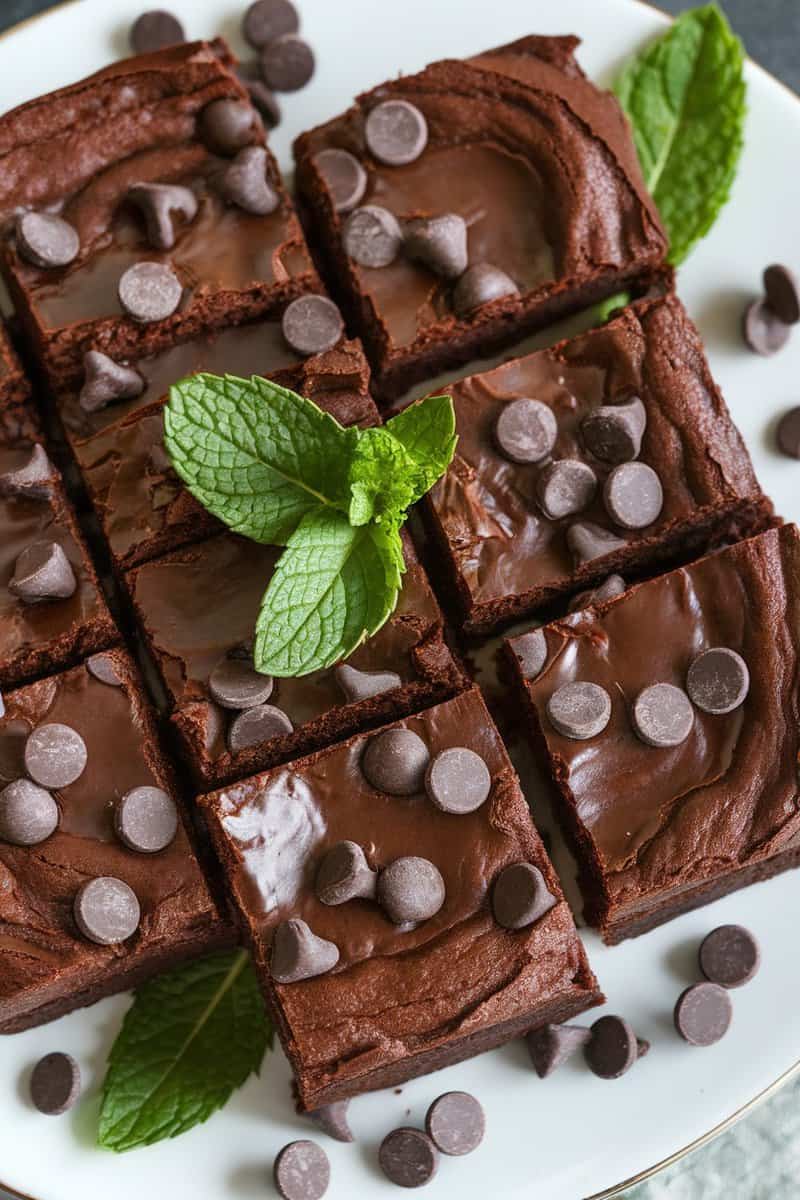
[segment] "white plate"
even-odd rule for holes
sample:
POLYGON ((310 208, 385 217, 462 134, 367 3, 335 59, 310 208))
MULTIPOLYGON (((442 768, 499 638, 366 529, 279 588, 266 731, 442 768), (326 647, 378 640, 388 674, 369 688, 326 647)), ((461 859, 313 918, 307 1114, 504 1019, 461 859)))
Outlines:
MULTIPOLYGON (((333 1170, 331 1197, 397 1197, 375 1166, 376 1145, 395 1124, 421 1121, 429 1101, 447 1088, 476 1092, 487 1109, 488 1133, 483 1147, 467 1159, 445 1159, 429 1194, 466 1200, 531 1196, 559 1200, 603 1195, 702 1138, 749 1104, 800 1060, 800 958, 795 951, 800 878, 790 874, 737 894, 619 948, 607 949, 587 933, 588 953, 614 1010, 626 1014, 654 1049, 626 1078, 610 1083, 596 1079, 575 1062, 544 1083, 535 1078, 520 1043, 351 1106, 356 1145, 326 1144, 333 1170), (745 923, 762 939, 764 965, 756 982, 734 995, 735 1021, 729 1037, 710 1050, 689 1049, 672 1032, 671 1009, 678 992, 695 977, 694 950, 703 933, 725 920, 745 923)), ((141 1200, 142 1196, 195 1200, 253 1200, 270 1194, 269 1171, 273 1156, 285 1142, 310 1132, 290 1108, 287 1065, 279 1052, 267 1058, 261 1080, 253 1080, 209 1123, 174 1141, 119 1157, 93 1148, 97 1101, 107 1051, 128 1001, 119 997, 25 1034, 0 1039, 0 1177, 5 1185, 37 1200, 141 1200), (40 1055, 58 1048, 79 1058, 92 1095, 71 1116, 50 1121, 31 1111, 25 1097, 26 1070, 40 1055)), ((796 254, 800 179, 791 150, 800 136, 800 104, 785 88, 751 64, 746 148, 730 205, 680 274, 679 291, 706 338, 711 364, 750 447, 760 479, 785 517, 800 518, 800 467, 772 452, 775 416, 800 399, 800 332, 775 359, 760 360, 741 346, 738 323, 744 299, 758 287, 763 265, 796 254)), ((369 0, 300 0, 304 32, 318 54, 318 71, 310 87, 281 103, 286 117, 271 141, 286 168, 294 135, 345 108, 355 93, 400 71, 414 71, 435 58, 468 54, 531 32, 579 34, 586 40, 579 57, 589 74, 603 82, 643 39, 663 29, 663 17, 632 0, 497 0, 490 6, 471 0, 404 0, 398 5, 369 0)), ((0 110, 80 77, 124 51, 126 28, 144 6, 140 0, 79 0, 0 38, 0 110)), ((193 37, 225 31, 237 45, 242 0, 169 0, 193 37)))

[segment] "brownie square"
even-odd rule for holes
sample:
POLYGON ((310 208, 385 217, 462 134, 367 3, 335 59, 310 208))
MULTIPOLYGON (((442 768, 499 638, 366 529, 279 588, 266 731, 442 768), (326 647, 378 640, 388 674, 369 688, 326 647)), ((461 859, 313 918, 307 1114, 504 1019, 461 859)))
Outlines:
POLYGON ((101 666, 119 680, 119 686, 100 681, 85 665, 44 679, 6 695, 4 716, 0 717, 0 783, 3 787, 25 776, 24 750, 29 734, 44 724, 61 723, 81 735, 87 750, 87 764, 76 781, 53 792, 59 808, 59 826, 45 841, 32 845, 12 845, 0 837, 0 933, 3 945, 3 967, 0 973, 0 1032, 9 1033, 46 1022, 111 994, 133 988, 153 974, 234 941, 230 925, 219 916, 181 818, 175 838, 167 848, 152 854, 130 850, 114 832, 114 805, 133 788, 148 786, 164 790, 178 803, 173 778, 157 742, 153 719, 131 660, 120 649, 105 652, 101 666), (99 945, 80 932, 72 912, 76 895, 85 881, 107 875, 132 887, 142 911, 138 930, 123 943, 99 945))
MULTIPOLYGON (((27 103, 0 118, 0 214, 9 228, 2 246, 4 268, 19 317, 54 386, 59 387, 79 376, 83 353, 93 348, 115 358, 146 355, 181 336, 258 315, 273 303, 318 283, 296 215, 269 150, 266 169, 280 202, 273 212, 260 216, 224 200, 220 180, 231 159, 209 148, 201 114, 211 102, 227 98, 249 106, 247 94, 230 69, 233 61, 224 42, 185 44, 117 63, 80 82, 27 103), (118 296, 119 281, 128 268, 143 261, 169 265, 184 289, 176 312, 141 324, 126 314, 118 296), (80 243, 77 255, 68 265, 44 270, 21 255, 13 215, 28 209, 57 213, 75 229, 80 243), (157 249, 148 238, 143 218, 128 196, 131 186, 142 183, 177 184, 195 192, 198 212, 190 222, 175 216, 176 239, 171 249, 157 249)), ((253 109, 252 144, 264 144, 263 126, 253 109)))
POLYGON ((30 386, 5 326, 0 319, 0 444, 18 441, 31 441, 39 435, 40 430, 38 418, 30 402, 30 386))
POLYGON ((800 862, 800 814, 797 807, 800 735, 800 534, 794 525, 774 529, 636 587, 616 599, 572 615, 507 643, 508 655, 524 707, 528 732, 545 756, 560 794, 557 810, 579 861, 586 916, 610 944, 638 935, 682 913, 800 862), (550 719, 548 702, 559 689, 575 682, 599 685, 611 699, 609 724, 594 737, 579 741, 558 732, 550 719), (743 661, 750 680, 746 697, 727 712, 709 711, 702 691, 696 692, 687 674, 699 655, 712 647, 735 652, 743 661), (661 682, 689 692, 677 711, 685 711, 692 728, 681 743, 657 749, 634 731, 642 707, 634 705, 643 689, 661 682))
POLYGON ((603 1001, 555 874, 533 824, 517 778, 477 688, 389 727, 417 733, 432 757, 451 747, 467 747, 483 759, 491 779, 488 797, 480 807, 462 816, 442 811, 424 793, 390 796, 369 785, 360 766, 371 735, 360 734, 349 741, 204 797, 202 802, 229 886, 251 944, 264 994, 295 1075, 299 1106, 306 1111, 372 1089, 393 1085, 487 1050, 546 1022, 561 1022, 603 1001), (322 856, 343 839, 360 844, 373 871, 409 854, 429 859, 442 875, 446 897, 439 912, 409 928, 393 924, 373 899, 351 899, 342 905, 328 906, 317 898, 314 881, 322 856), (304 920, 315 934, 336 944, 340 958, 332 971, 291 983, 277 983, 270 970, 271 945, 276 926, 288 919, 304 920), (553 903, 533 924, 512 932, 495 921, 490 894, 502 868, 521 861, 537 867, 553 903))
POLYGON ((445 641, 441 612, 408 536, 404 535, 406 570, 396 610, 386 624, 351 655, 347 664, 361 671, 393 672, 398 678, 395 687, 356 701, 338 681, 338 668, 312 672, 304 677, 276 679, 268 702, 287 716, 292 728, 233 754, 229 748, 230 730, 239 713, 219 706, 211 697, 208 677, 222 660, 250 652, 260 603, 282 549, 225 533, 143 564, 126 576, 136 615, 173 711, 172 722, 198 788, 213 788, 232 778, 268 767, 453 694, 464 682, 445 641))
POLYGON ((346 113, 299 137, 295 144, 298 187, 320 245, 332 289, 337 288, 369 353, 381 395, 390 400, 418 381, 493 350, 617 290, 645 283, 663 260, 668 246, 656 210, 644 186, 627 124, 615 98, 587 81, 574 56, 578 38, 529 37, 466 60, 437 62, 415 75, 399 77, 361 95, 346 113), (344 235, 352 206, 376 205, 387 210, 401 223, 453 213, 466 221, 468 264, 488 264, 508 275, 517 290, 466 309, 460 304, 453 280, 412 260, 402 248, 387 266, 361 266, 346 252, 344 235), (411 162, 391 166, 371 152, 364 126, 371 111, 388 100, 412 103, 427 123, 427 144, 411 162), (367 173, 364 192, 339 210, 316 156, 331 149, 348 151, 367 173))
POLYGON ((461 380, 445 388, 453 397, 459 440, 453 466, 426 497, 424 508, 433 537, 441 550, 443 577, 454 595, 466 632, 487 632, 616 573, 639 572, 701 552, 718 542, 761 530, 771 521, 771 506, 758 485, 747 450, 709 370, 698 333, 675 295, 635 303, 603 326, 572 339, 461 380), (627 528, 618 522, 619 510, 607 502, 604 490, 610 475, 630 467, 595 456, 585 442, 586 417, 615 405, 640 411, 645 425, 637 460, 656 473, 664 498, 656 518, 641 528, 627 528), (517 462, 499 447, 498 420, 511 403, 524 398, 545 405, 555 419, 552 448, 539 462, 517 462), (558 461, 584 473, 590 467, 596 483, 575 502, 579 509, 561 517, 542 488, 558 461), (588 543, 571 541, 580 533, 589 533, 588 543))

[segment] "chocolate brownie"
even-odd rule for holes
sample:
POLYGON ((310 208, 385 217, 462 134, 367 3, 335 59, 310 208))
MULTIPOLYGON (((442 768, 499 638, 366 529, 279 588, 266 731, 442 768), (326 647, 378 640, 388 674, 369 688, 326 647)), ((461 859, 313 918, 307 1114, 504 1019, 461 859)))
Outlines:
POLYGON ((403 536, 407 567, 396 611, 383 627, 352 654, 344 671, 342 666, 296 678, 257 677, 266 683, 266 694, 257 697, 257 705, 271 718, 262 736, 247 746, 248 738, 236 733, 253 697, 223 705, 213 699, 213 672, 221 665, 250 655, 258 610, 282 548, 254 543, 227 532, 144 564, 126 576, 139 622, 173 711, 172 720, 197 786, 206 789, 287 759, 453 694, 464 682, 444 640, 442 615, 408 536, 403 536))
POLYGON ((800 814, 797 807, 800 722, 800 536, 794 525, 769 531, 629 590, 623 595, 506 643, 530 734, 543 752, 560 793, 557 810, 578 856, 587 918, 610 944, 638 934, 735 889, 800 863, 800 814))
POLYGON ((0 220, 7 228, 2 250, 6 275, 23 327, 57 388, 79 377, 84 353, 93 348, 113 358, 140 357, 202 329, 257 316, 279 299, 318 285, 299 224, 271 153, 265 148, 263 127, 234 73, 228 48, 220 42, 183 44, 114 64, 85 80, 25 104, 0 118, 0 220), (257 194, 242 193, 243 178, 257 194))
POLYGON ((0 1032, 9 1033, 48 1021, 105 996, 134 987, 150 975, 233 941, 230 925, 221 919, 195 856, 179 808, 171 772, 158 746, 153 719, 131 660, 121 650, 111 650, 61 675, 51 676, 6 695, 0 730, 0 934, 4 966, 0 974, 0 1032), (135 926, 123 941, 109 924, 109 893, 124 904, 123 913, 135 926), (142 817, 142 797, 162 815, 158 825, 142 817))
POLYGON ((251 944, 265 997, 294 1072, 299 1106, 308 1111, 367 1090, 389 1086, 487 1050, 542 1024, 563 1021, 602 1001, 557 878, 534 827, 517 778, 477 688, 415 716, 210 794, 201 800, 230 888, 251 944))
POLYGON ((673 295, 635 303, 602 327, 450 385, 460 441, 450 470, 426 498, 424 510, 441 553, 443 576, 455 596, 465 630, 484 633, 613 574, 629 575, 668 561, 676 562, 723 540, 763 529, 771 520, 771 506, 757 483, 747 451, 706 363, 700 338, 678 299, 673 295))
POLYGON ((615 98, 587 81, 574 56, 578 38, 529 37, 466 60, 437 62, 415 75, 400 77, 363 94, 345 114, 299 137, 295 144, 298 186, 334 288, 338 288, 370 356, 380 392, 387 399, 398 395, 415 382, 483 354, 617 290, 647 281, 666 256, 667 241, 640 174, 629 130, 615 98))
POLYGON ((30 385, 24 373, 5 326, 0 319, 0 444, 16 441, 30 441, 39 435, 40 431, 38 419, 30 402, 30 385))

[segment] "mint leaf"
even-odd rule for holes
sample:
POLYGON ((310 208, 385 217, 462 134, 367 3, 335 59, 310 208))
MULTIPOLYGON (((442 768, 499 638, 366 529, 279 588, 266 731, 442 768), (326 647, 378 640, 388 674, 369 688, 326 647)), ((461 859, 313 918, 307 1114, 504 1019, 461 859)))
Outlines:
POLYGON ((272 1034, 249 957, 244 950, 205 958, 159 977, 139 988, 111 1051, 102 1097, 98 1137, 100 1146, 120 1152, 175 1137, 209 1118, 253 1072, 258 1072, 272 1034))
POLYGON ((683 261, 695 243, 707 233, 728 198, 742 148, 745 111, 744 51, 721 11, 714 3, 682 13, 667 32, 626 65, 614 89, 632 125, 636 148, 646 182, 662 218, 670 241, 669 261, 676 265, 683 261))
POLYGON ((245 379, 198 374, 173 386, 165 412, 165 444, 176 472, 201 504, 235 531, 262 543, 285 544, 304 515, 323 504, 347 511, 350 500, 348 469, 360 432, 354 428, 345 428, 311 401, 260 377, 245 379))
POLYGON ((379 522, 389 519, 401 524, 410 505, 417 497, 417 468, 401 442, 386 428, 378 427, 363 431, 350 466, 351 502, 349 512, 350 523, 355 526, 363 525, 372 520, 379 522))
POLYGON ((451 396, 446 394, 426 398, 409 406, 387 422, 385 428, 402 444, 414 465, 415 473, 412 482, 413 502, 419 500, 446 471, 453 459, 457 442, 455 413, 451 396))
POLYGON ((330 666, 346 657, 367 637, 373 635, 390 616, 396 604, 404 565, 401 540, 397 526, 368 524, 352 527, 346 515, 322 506, 306 516, 288 542, 263 599, 256 629, 255 669, 278 677, 297 676, 330 666))

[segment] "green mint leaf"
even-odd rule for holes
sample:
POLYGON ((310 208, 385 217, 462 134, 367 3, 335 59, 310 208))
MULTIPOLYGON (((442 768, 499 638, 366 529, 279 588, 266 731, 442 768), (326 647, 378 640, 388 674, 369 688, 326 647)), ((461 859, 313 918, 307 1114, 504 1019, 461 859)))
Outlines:
POLYGON ((351 502, 349 510, 349 522, 355 526, 363 525, 370 521, 392 520, 401 525, 408 508, 417 497, 416 490, 418 469, 401 442, 386 428, 377 427, 363 431, 352 459, 350 467, 351 502))
POLYGON ((632 297, 629 292, 623 291, 614 294, 599 302, 594 306, 593 313, 597 324, 606 323, 617 309, 626 307, 631 301, 632 297))
POLYGON ((261 543, 285 544, 304 515, 324 504, 347 512, 350 500, 348 469, 359 435, 357 428, 345 428, 311 401, 260 377, 245 379, 198 374, 173 386, 165 412, 165 444, 175 470, 198 501, 233 530, 261 543))
POLYGON ((110 1054, 100 1113, 98 1141, 103 1148, 121 1152, 175 1137, 209 1118, 253 1072, 258 1072, 272 1035, 248 953, 238 951, 208 957, 161 976, 139 988, 110 1054))
POLYGON ((428 397, 409 406, 388 421, 385 427, 404 447, 415 466, 415 475, 413 481, 413 503, 420 499, 446 471, 453 459, 457 441, 455 413, 451 395, 444 394, 428 397))
POLYGON ((395 609, 404 565, 399 529, 393 524, 352 526, 346 515, 322 506, 306 516, 288 542, 263 599, 256 629, 255 662, 257 670, 280 677, 298 676, 330 666, 348 656, 366 637, 374 635, 395 609))
POLYGON ((669 261, 676 265, 683 261, 695 243, 709 231, 730 193, 742 146, 745 111, 744 51, 716 3, 683 12, 666 33, 626 65, 614 89, 632 124, 635 143, 645 180, 658 208, 670 241, 669 261))

